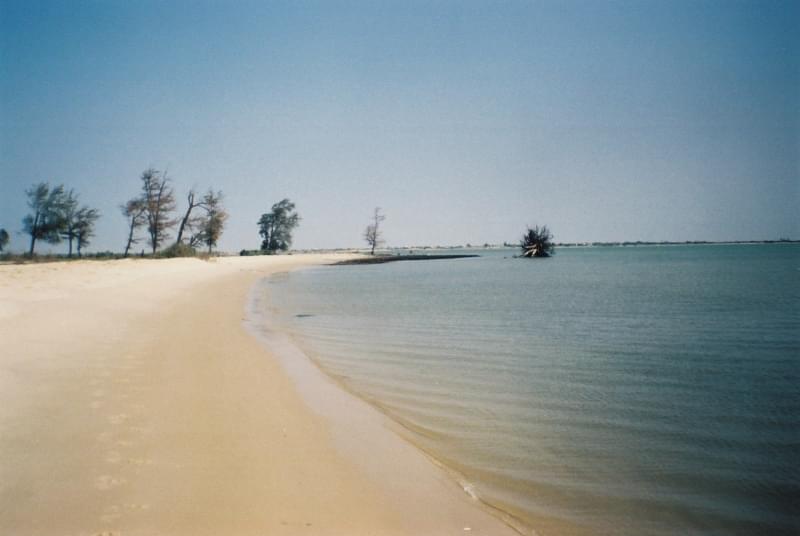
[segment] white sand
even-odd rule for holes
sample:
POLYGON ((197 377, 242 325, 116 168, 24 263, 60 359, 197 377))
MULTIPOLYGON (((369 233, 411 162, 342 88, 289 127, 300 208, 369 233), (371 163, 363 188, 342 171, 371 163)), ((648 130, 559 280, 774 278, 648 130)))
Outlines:
POLYGON ((300 355, 288 371, 243 323, 248 292, 256 279, 278 271, 336 260, 336 256, 299 255, 295 256, 226 258, 206 262, 195 259, 99 261, 0 266, 0 534, 19 535, 250 535, 517 534, 478 506, 443 472, 391 430, 392 426, 379 414, 333 385, 300 355))

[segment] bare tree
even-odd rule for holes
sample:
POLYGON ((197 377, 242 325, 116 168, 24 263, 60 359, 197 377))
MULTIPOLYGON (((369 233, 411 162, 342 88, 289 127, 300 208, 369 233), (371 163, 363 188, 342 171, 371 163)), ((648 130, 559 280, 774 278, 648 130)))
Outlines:
POLYGON ((10 237, 8 232, 4 229, 0 229, 0 252, 2 252, 9 242, 10 241, 10 237))
POLYGON ((31 236, 29 255, 33 256, 36 240, 40 239, 53 244, 60 242, 61 238, 61 233, 65 226, 64 211, 66 196, 63 185, 58 186, 51 189, 49 183, 43 182, 26 191, 28 198, 28 205, 32 212, 23 218, 23 230, 31 236))
MULTIPOLYGON (((184 215, 180 222, 175 244, 180 244, 182 241, 183 235, 186 230, 190 232, 195 229, 201 224, 203 219, 202 216, 198 216, 192 217, 192 213, 195 208, 203 208, 207 210, 205 203, 205 197, 198 199, 195 190, 191 189, 187 195, 188 206, 184 215)), ((190 246, 192 246, 192 240, 190 239, 190 246)))
POLYGON ((193 236, 190 241, 191 246, 202 243, 208 247, 209 254, 214 246, 215 247, 223 231, 228 214, 222 205, 223 195, 222 191, 215 192, 210 189, 204 196, 203 203, 206 213, 199 223, 199 232, 193 236))
POLYGON ((144 224, 146 219, 145 210, 146 212, 146 204, 141 197, 135 197, 119 207, 123 215, 127 218, 129 227, 129 232, 124 252, 124 257, 128 256, 131 246, 139 241, 135 234, 136 230, 144 224))
POLYGON ((371 248, 370 254, 374 256, 375 248, 383 244, 382 233, 380 230, 380 223, 385 220, 385 215, 381 214, 381 207, 375 207, 372 222, 366 228, 364 232, 364 239, 371 248))
POLYGON ((142 199, 145 205, 145 213, 150 245, 154 254, 160 245, 169 238, 169 229, 174 226, 176 222, 171 216, 176 207, 174 192, 169 182, 166 171, 162 175, 151 167, 143 172, 141 177, 142 183, 142 199))
POLYGON ((90 244, 89 239, 94 236, 94 224, 100 216, 99 210, 85 206, 78 210, 75 216, 75 237, 77 244, 77 251, 78 257, 81 257, 83 248, 90 244))

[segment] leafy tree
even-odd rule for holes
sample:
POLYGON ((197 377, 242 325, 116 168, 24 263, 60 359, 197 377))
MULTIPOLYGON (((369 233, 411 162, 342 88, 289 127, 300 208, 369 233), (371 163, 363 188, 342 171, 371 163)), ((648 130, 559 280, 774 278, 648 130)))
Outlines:
POLYGON ((43 240, 52 244, 60 242, 61 234, 65 227, 65 219, 64 214, 67 197, 63 185, 58 186, 51 189, 49 183, 42 182, 27 190, 28 205, 32 212, 23 218, 23 231, 31 236, 29 255, 33 256, 36 240, 43 240))
POLYGON ((78 210, 75 216, 75 237, 77 244, 77 251, 78 257, 81 257, 82 249, 90 243, 89 239, 94 236, 94 226, 96 221, 100 216, 100 212, 96 209, 85 206, 78 210))
POLYGON ((371 249, 370 255, 374 255, 375 249, 379 245, 383 244, 382 233, 380 230, 380 223, 385 220, 385 215, 381 214, 381 210, 380 207, 375 207, 372 222, 366 227, 363 237, 371 249))
POLYGON ((9 242, 10 241, 10 237, 8 232, 4 229, 0 229, 0 252, 2 252, 9 242))
POLYGON ((92 209, 87 206, 79 207, 79 196, 71 189, 64 198, 63 209, 64 226, 61 232, 61 237, 67 240, 68 244, 68 257, 72 257, 73 247, 73 242, 78 240, 78 255, 80 256, 81 247, 88 244, 89 235, 93 236, 93 231, 94 223, 99 217, 99 213, 96 209, 92 209))
POLYGON ((258 223, 259 227, 259 233, 263 238, 261 246, 261 250, 269 253, 274 253, 278 251, 285 251, 289 249, 292 239, 291 234, 294 228, 299 224, 300 218, 298 214, 294 211, 296 205, 288 199, 284 199, 272 206, 272 211, 262 215, 258 223))
POLYGON ((222 205, 223 195, 221 191, 216 192, 209 190, 204 197, 203 202, 206 213, 199 224, 200 232, 192 238, 192 242, 197 238, 198 243, 202 243, 207 246, 209 254, 216 245, 223 231, 228 216, 227 212, 222 205))
POLYGON ((173 227, 176 222, 171 215, 176 207, 174 193, 166 173, 162 174, 153 168, 149 168, 143 172, 141 177, 142 183, 142 200, 145 205, 145 214, 150 245, 154 254, 160 245, 169 238, 169 229, 173 227))
POLYGON ((68 257, 72 257, 73 242, 76 237, 77 226, 76 216, 79 201, 77 195, 73 190, 69 190, 64 196, 62 208, 63 223, 63 227, 60 232, 61 238, 66 239, 68 243, 68 257))
POLYGON ((129 229, 128 237, 124 253, 124 257, 128 256, 131 246, 140 240, 135 235, 136 230, 144 224, 147 218, 145 213, 147 205, 142 198, 137 197, 130 200, 126 203, 120 206, 121 211, 128 221, 129 229))
POLYGON ((550 257, 554 252, 554 246, 552 242, 553 236, 546 226, 535 226, 532 228, 528 227, 526 232, 520 241, 520 245, 523 257, 550 257))

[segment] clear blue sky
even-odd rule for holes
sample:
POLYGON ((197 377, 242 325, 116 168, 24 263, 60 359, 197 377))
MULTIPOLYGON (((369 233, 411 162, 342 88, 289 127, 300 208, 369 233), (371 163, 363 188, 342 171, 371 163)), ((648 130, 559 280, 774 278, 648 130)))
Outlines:
POLYGON ((139 176, 146 167, 168 168, 180 197, 190 186, 224 189, 231 218, 220 246, 231 251, 259 246, 256 220, 283 196, 295 200, 303 220, 294 240, 297 248, 358 246, 372 209, 379 205, 386 211, 385 236, 390 245, 453 244, 516 241, 527 224, 549 224, 559 241, 800 238, 800 2, 741 1, 319 2, 147 2, 143 1, 49 2, 0 0, 0 226, 10 230, 15 250, 27 242, 18 232, 26 210, 24 190, 36 181, 67 184, 103 213, 92 250, 121 250, 127 229, 116 206, 139 192, 139 176))

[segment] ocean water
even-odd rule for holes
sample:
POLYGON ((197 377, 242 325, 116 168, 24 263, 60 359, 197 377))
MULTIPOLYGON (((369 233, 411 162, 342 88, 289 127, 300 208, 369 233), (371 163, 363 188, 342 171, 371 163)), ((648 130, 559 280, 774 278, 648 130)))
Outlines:
POLYGON ((482 258, 315 268, 274 279, 268 287, 274 318, 324 371, 404 426, 413 442, 455 472, 467 491, 512 518, 526 532, 539 534, 690 535, 800 534, 800 246, 776 245, 563 248, 551 259, 512 259, 513 251, 483 251, 482 258))

